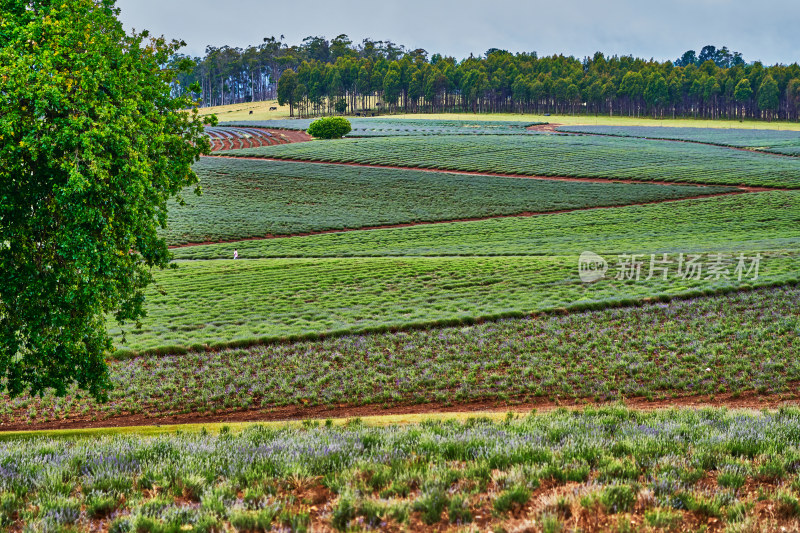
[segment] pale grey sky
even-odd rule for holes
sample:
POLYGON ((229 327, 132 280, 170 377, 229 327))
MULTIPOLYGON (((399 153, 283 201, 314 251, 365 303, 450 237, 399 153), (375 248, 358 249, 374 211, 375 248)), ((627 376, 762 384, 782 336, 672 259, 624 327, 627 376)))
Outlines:
POLYGON ((286 42, 297 44, 308 35, 332 37, 345 32, 356 43, 367 37, 462 58, 472 53, 479 55, 492 47, 518 52, 536 51, 541 55, 560 53, 581 57, 599 52, 664 60, 678 58, 687 48, 699 51, 706 43, 742 52, 747 61, 760 60, 767 64, 800 62, 800 0, 590 0, 405 0, 389 2, 370 0, 306 0, 290 1, 224 0, 117 0, 126 27, 182 39, 188 43, 185 53, 202 55, 206 45, 243 47, 260 43, 264 37, 286 35, 286 42))

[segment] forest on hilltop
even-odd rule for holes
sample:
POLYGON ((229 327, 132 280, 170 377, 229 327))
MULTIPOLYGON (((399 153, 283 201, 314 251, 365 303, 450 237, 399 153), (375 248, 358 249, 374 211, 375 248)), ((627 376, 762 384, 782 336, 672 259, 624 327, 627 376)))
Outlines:
MULTIPOLYGON (((392 42, 367 40, 355 45, 345 34, 334 38, 308 37, 299 45, 290 45, 275 37, 265 38, 262 44, 244 49, 228 47, 207 47, 205 57, 191 58, 197 63, 194 72, 178 76, 173 90, 183 94, 195 82, 203 91, 195 95, 206 107, 276 98, 301 114, 354 113, 361 110, 381 108, 389 112, 428 113, 451 112, 580 113, 665 117, 671 116, 736 119, 797 120, 800 113, 800 64, 765 66, 760 61, 746 62, 740 53, 708 45, 699 54, 690 49, 675 61, 648 60, 631 56, 607 56, 600 52, 582 59, 561 55, 539 57, 536 52, 513 54, 504 50, 490 49, 482 56, 459 60, 421 49, 408 49, 392 42)), ((188 58, 176 55, 175 64, 188 58)))

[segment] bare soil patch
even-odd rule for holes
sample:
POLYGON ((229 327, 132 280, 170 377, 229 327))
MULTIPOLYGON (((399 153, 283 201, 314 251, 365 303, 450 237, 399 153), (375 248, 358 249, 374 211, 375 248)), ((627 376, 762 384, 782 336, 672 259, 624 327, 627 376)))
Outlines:
MULTIPOLYGON (((365 405, 314 406, 298 405, 242 410, 219 410, 214 413, 170 413, 130 414, 101 419, 95 413, 59 420, 30 424, 9 420, 0 423, 0 433, 4 431, 103 428, 204 423, 290 421, 313 419, 344 418, 389 415, 429 414, 444 413, 473 413, 479 417, 481 413, 502 412, 528 413, 533 410, 547 411, 564 407, 571 409, 611 404, 607 402, 595 403, 588 399, 556 399, 538 398, 534 400, 512 399, 506 400, 487 400, 457 403, 409 403, 384 406, 375 404, 365 405)), ((783 406, 800 405, 800 397, 796 394, 760 394, 754 391, 713 395, 690 395, 664 399, 626 398, 619 401, 629 408, 645 410, 680 408, 724 407, 738 409, 773 409, 783 406)), ((793 383, 790 390, 800 390, 800 383, 793 383)))

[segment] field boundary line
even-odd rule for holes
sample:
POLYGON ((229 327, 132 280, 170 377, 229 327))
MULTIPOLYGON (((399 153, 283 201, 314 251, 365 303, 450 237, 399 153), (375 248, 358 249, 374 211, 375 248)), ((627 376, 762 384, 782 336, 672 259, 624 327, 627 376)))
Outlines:
POLYGON ((659 293, 648 296, 574 302, 563 305, 531 310, 516 310, 470 316, 453 316, 423 320, 397 325, 378 324, 344 329, 280 335, 276 334, 267 336, 219 342, 196 343, 189 345, 165 345, 139 350, 122 348, 108 355, 110 360, 124 360, 147 356, 184 355, 191 352, 211 352, 232 349, 239 349, 257 346, 321 340, 346 336, 378 334, 390 332, 439 329, 445 327, 470 325, 507 319, 533 318, 618 308, 640 307, 655 303, 665 303, 703 297, 722 295, 775 287, 800 285, 800 277, 787 277, 780 279, 776 279, 737 286, 732 285, 691 289, 673 294, 659 293))
MULTIPOLYGON (((588 136, 609 137, 627 139, 634 139, 654 141, 678 142, 723 148, 772 156, 796 158, 800 156, 745 147, 739 147, 726 144, 701 141, 686 139, 666 138, 658 137, 625 135, 608 133, 577 131, 567 131, 556 129, 541 131, 550 131, 556 134, 583 136, 588 136)), ((561 127, 569 128, 570 127, 580 128, 580 125, 571 126, 567 125, 556 125, 556 128, 561 127)), ((526 128, 531 130, 535 127, 526 128)), ((637 126, 628 126, 632 128, 637 126)), ((765 130, 769 132, 774 130, 765 130)))
MULTIPOLYGON (((565 409, 576 411, 614 406, 645 412, 676 409, 727 408, 751 412, 779 408, 786 405, 798 405, 797 401, 786 400, 782 394, 760 394, 754 390, 744 392, 709 395, 690 394, 651 400, 644 396, 626 397, 596 402, 588 398, 550 399, 546 397, 531 398, 513 397, 508 400, 490 399, 445 403, 439 402, 405 403, 384 407, 380 404, 342 405, 333 407, 293 405, 269 408, 233 409, 213 414, 166 414, 162 416, 122 415, 102 420, 66 420, 40 423, 33 429, 26 423, 10 424, 0 432, 0 441, 16 438, 51 437, 94 437, 106 434, 133 434, 156 435, 181 431, 198 432, 204 430, 218 432, 225 426, 234 431, 258 424, 270 427, 300 427, 306 420, 331 420, 335 426, 343 425, 354 418, 359 418, 367 425, 376 427, 394 425, 416 424, 426 420, 465 420, 469 418, 484 417, 497 421, 504 420, 509 412, 519 416, 565 409)), ((792 383, 789 387, 798 387, 800 383, 792 383)))
POLYGON ((585 207, 552 211, 536 212, 523 212, 515 214, 491 215, 490 216, 413 222, 361 227, 311 231, 292 234, 270 234, 231 240, 215 241, 209 241, 168 246, 171 249, 178 249, 221 244, 233 244, 243 242, 305 237, 319 235, 390 229, 397 229, 409 227, 443 224, 470 222, 509 218, 522 218, 571 213, 604 209, 610 209, 661 204, 666 203, 754 193, 775 191, 777 189, 757 190, 748 190, 741 189, 733 191, 693 196, 614 205, 585 207))
POLYGON ((433 168, 424 168, 405 166, 371 164, 348 162, 335 162, 314 160, 230 155, 215 155, 201 156, 203 157, 227 159, 271 162, 331 165, 348 166, 366 168, 405 170, 436 173, 473 176, 482 176, 501 177, 517 179, 529 179, 545 181, 553 181, 595 183, 642 184, 672 186, 717 187, 726 187, 737 188, 745 192, 787 191, 795 191, 800 189, 781 187, 756 187, 743 184, 739 185, 689 182, 651 181, 616 178, 611 179, 571 177, 497 173, 476 171, 467 171, 433 168))

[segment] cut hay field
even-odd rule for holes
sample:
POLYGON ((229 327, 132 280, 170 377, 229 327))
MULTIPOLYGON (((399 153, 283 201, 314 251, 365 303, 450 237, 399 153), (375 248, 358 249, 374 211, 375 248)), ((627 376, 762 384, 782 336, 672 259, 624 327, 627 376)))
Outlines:
POLYGON ((800 188, 800 159, 698 144, 601 136, 552 135, 497 135, 453 136, 442 135, 410 137, 400 136, 311 142, 219 152, 231 156, 271 158, 286 160, 309 160, 333 163, 346 163, 539 176, 561 176, 599 179, 697 183, 719 185, 741 185, 757 187, 800 188))
POLYGON ((170 204, 170 225, 163 233, 170 245, 238 240, 269 235, 284 235, 375 226, 489 217, 654 202, 680 198, 734 192, 735 188, 602 183, 574 183, 388 169, 361 168, 287 162, 268 162, 219 158, 204 158, 194 166, 201 180, 204 195, 184 194, 186 205, 170 204))

